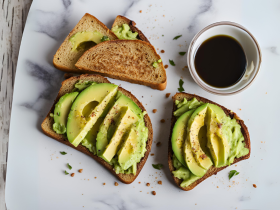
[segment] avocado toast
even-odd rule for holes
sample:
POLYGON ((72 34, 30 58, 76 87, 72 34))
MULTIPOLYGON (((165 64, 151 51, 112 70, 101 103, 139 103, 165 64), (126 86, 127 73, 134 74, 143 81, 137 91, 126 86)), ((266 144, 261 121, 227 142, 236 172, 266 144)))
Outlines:
POLYGON ((117 32, 119 27, 124 27, 124 24, 128 25, 130 29, 132 32, 133 33, 137 32, 139 34, 135 37, 139 40, 146 41, 144 42, 150 43, 144 34, 136 27, 136 23, 133 21, 123 16, 119 15, 118 15, 115 20, 112 26, 111 30, 118 36, 118 34, 117 32))
POLYGON ((77 61, 85 51, 96 44, 106 40, 114 40, 118 39, 116 35, 111 31, 101 22, 95 17, 87 13, 86 13, 77 24, 73 29, 67 36, 64 41, 59 48, 54 56, 53 61, 54 66, 58 69, 62 71, 73 73, 79 73, 77 68, 74 66, 77 61))
POLYGON ((45 134, 54 139, 84 153, 95 159, 109 170, 122 182, 128 184, 133 182, 139 174, 145 163, 152 146, 153 132, 151 121, 142 104, 128 91, 111 83, 105 78, 99 75, 83 75, 72 77, 62 82, 62 86, 52 107, 41 126, 45 134), (60 119, 64 116, 67 118, 60 119))
POLYGON ((226 168, 227 166, 249 158, 251 150, 249 133, 247 128, 243 121, 235 113, 216 103, 204 98, 194 95, 186 93, 178 93, 173 96, 173 108, 168 153, 168 165, 175 183, 183 190, 188 191, 192 189, 207 178, 226 168), (221 132, 225 130, 226 120, 230 125, 234 127, 234 131, 238 138, 236 145, 238 148, 233 147, 229 137, 221 132), (200 132, 201 128, 205 128, 204 134, 200 132), (184 104, 189 105, 187 109, 184 104))

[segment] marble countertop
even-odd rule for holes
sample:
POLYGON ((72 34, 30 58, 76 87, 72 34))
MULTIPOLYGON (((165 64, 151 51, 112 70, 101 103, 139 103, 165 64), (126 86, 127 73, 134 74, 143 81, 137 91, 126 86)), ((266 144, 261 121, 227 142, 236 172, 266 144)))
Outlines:
POLYGON ((166 209, 174 208, 185 209, 278 209, 278 201, 280 197, 279 168, 276 163, 280 145, 277 133, 279 125, 277 106, 280 102, 279 94, 280 90, 280 64, 279 60, 280 34, 280 1, 256 1, 189 0, 181 1, 112 0, 102 1, 80 0, 34 0, 29 13, 23 35, 16 74, 10 131, 6 191, 6 201, 7 209, 15 210, 36 209, 166 209), (69 32, 86 12, 95 16, 110 28, 116 16, 120 14, 134 20, 160 54, 164 63, 170 66, 166 69, 168 79, 166 91, 153 90, 147 87, 111 79, 110 81, 132 92, 145 106, 153 123, 154 135, 154 142, 151 153, 156 154, 149 157, 143 169, 136 180, 130 185, 123 184, 93 159, 46 136, 42 133, 40 125, 50 108, 63 80, 63 73, 53 67, 52 62, 53 55, 69 32), (165 93, 175 94, 181 77, 184 82, 184 88, 186 92, 206 97, 236 112, 245 122, 250 131, 252 153, 250 159, 231 166, 208 179, 189 192, 182 191, 173 182, 167 163, 167 153, 172 105, 171 98, 165 99, 165 93), (247 90, 237 95, 226 97, 213 95, 204 91, 193 81, 187 68, 186 56, 181 56, 177 52, 187 51, 188 45, 196 33, 207 25, 220 21, 234 21, 246 27, 257 39, 262 49, 263 63, 257 79, 247 90), (63 175, 67 163, 73 166, 74 177, 63 175), (229 181, 228 172, 234 169, 241 173, 229 181), (160 171, 153 168, 152 163, 162 163, 165 167, 160 171), (169 59, 174 60, 176 67, 168 64, 169 59), (69 154, 62 156, 58 151, 65 151, 69 154), (172 40, 176 35, 183 35, 177 40, 172 40), (81 168, 84 170, 80 175, 77 170, 81 168), (157 147, 156 142, 162 142, 161 146, 157 147), (157 113, 152 113, 152 109, 158 109, 157 113), (116 180, 120 186, 113 186, 116 180), (165 123, 160 123, 160 119, 165 119, 165 123), (156 196, 152 195, 151 191, 156 191, 156 196), (159 179, 164 184, 158 185, 159 179), (151 183, 148 188, 145 183, 151 183), (256 184, 257 188, 252 187, 256 184))

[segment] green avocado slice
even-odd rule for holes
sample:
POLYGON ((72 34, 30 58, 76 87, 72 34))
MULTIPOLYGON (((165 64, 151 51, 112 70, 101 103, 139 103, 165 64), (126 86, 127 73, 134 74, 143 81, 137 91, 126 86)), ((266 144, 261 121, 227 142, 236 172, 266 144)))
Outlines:
POLYGON ((190 110, 179 117, 174 126, 171 139, 172 149, 175 155, 180 162, 181 163, 185 166, 187 167, 187 165, 184 158, 184 148, 185 144, 184 144, 187 132, 187 129, 188 121, 194 111, 195 110, 190 110))
POLYGON ((59 134, 63 134, 66 133, 66 128, 68 115, 69 113, 73 102, 79 93, 80 92, 74 92, 70 93, 67 93, 61 97, 57 103, 56 103, 54 111, 54 121, 53 128, 55 132, 59 134))
POLYGON ((185 141, 184 155, 185 161, 190 171, 195 175, 199 177, 203 177, 207 170, 203 168, 199 165, 198 164, 195 159, 191 149, 190 143, 187 141, 185 141))
POLYGON ((116 122, 119 116, 120 111, 122 107, 128 106, 131 110, 133 112, 140 118, 142 118, 142 111, 131 99, 124 95, 119 92, 118 94, 118 98, 106 116, 103 123, 101 125, 99 131, 97 135, 96 146, 98 156, 102 155, 105 149, 108 144, 111 137, 110 132, 113 129, 109 129, 110 125, 115 122, 116 122))
POLYGON ((96 154, 96 140, 97 134, 99 130, 99 128, 102 123, 104 119, 105 118, 100 117, 89 131, 85 137, 82 141, 81 144, 89 149, 89 151, 93 153, 95 156, 96 154))
POLYGON ((146 141, 148 137, 148 129, 145 125, 144 121, 142 120, 134 124, 133 124, 131 129, 128 134, 126 139, 125 139, 123 144, 118 152, 118 161, 121 167, 125 170, 132 166, 136 163, 140 162, 141 159, 144 155, 146 151, 146 141))
POLYGON ((78 32, 72 36, 71 36, 69 40, 72 44, 72 51, 78 50, 77 49, 81 43, 83 43, 91 41, 97 44, 98 44, 102 42, 101 38, 102 40, 103 35, 97 31, 85 31, 81 32, 78 32))
POLYGON ((90 86, 82 91, 78 96, 72 105, 71 110, 68 117, 67 126, 67 137, 70 143, 77 147, 85 137, 89 131, 103 113, 110 100, 115 96, 117 92, 118 86, 113 84, 107 83, 101 83, 90 86))
POLYGON ((225 135, 222 132, 223 121, 219 120, 224 118, 226 117, 223 111, 220 107, 217 106, 212 104, 211 106, 208 106, 206 121, 207 129, 207 137, 208 141, 207 145, 210 150, 212 158, 213 158, 215 167, 221 167, 225 165, 226 165, 227 160, 229 153, 230 148, 228 142, 225 135), (217 111, 213 111, 213 110, 213 109, 217 111))
POLYGON ((139 120, 138 116, 131 111, 129 107, 122 107, 120 111, 121 113, 119 117, 118 122, 116 122, 116 128, 114 133, 109 143, 106 147, 102 155, 101 156, 105 161, 110 162, 111 160, 116 154, 123 137, 126 133, 131 127, 131 126, 139 120))
POLYGON ((204 104, 196 109, 190 118, 188 122, 188 125, 187 138, 186 142, 189 142, 192 151, 195 159, 198 164, 205 169, 209 169, 213 163, 212 162, 211 160, 205 153, 202 149, 199 140, 199 133, 200 129, 204 126, 204 120, 206 115, 208 104, 204 104))

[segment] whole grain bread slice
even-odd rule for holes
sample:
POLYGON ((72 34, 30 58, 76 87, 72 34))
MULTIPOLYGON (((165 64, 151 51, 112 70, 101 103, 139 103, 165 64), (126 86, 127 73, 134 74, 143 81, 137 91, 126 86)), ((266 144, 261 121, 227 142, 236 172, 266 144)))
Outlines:
POLYGON ((201 101, 205 103, 209 103, 214 104, 222 108, 226 115, 232 118, 232 119, 235 118, 238 123, 239 123, 241 127, 241 131, 244 137, 245 147, 249 149, 249 153, 246 155, 239 158, 235 158, 234 162, 231 164, 234 164, 238 162, 249 158, 250 157, 251 149, 249 132, 243 120, 240 119, 235 113, 224 107, 214 102, 202 97, 196 95, 185 93, 177 93, 172 97, 173 101, 173 109, 172 113, 171 126, 168 150, 168 163, 171 174, 175 182, 178 186, 180 188, 185 191, 187 191, 191 190, 195 187, 200 183, 209 177, 215 174, 215 175, 220 171, 224 169, 229 166, 217 168, 213 166, 207 171, 205 175, 185 188, 180 187, 182 180, 178 179, 179 178, 174 177, 172 171, 176 170, 175 169, 172 162, 173 152, 171 142, 172 131, 176 121, 176 117, 174 117, 173 113, 176 109, 175 101, 177 100, 182 101, 185 97, 188 101, 195 97, 198 101, 201 101))
POLYGON ((146 36, 142 33, 143 32, 136 27, 136 23, 133 21, 123 16, 119 15, 118 15, 115 20, 112 26, 112 28, 116 26, 120 27, 121 26, 124 24, 130 25, 129 26, 130 28, 133 33, 135 32, 139 33, 138 34, 137 38, 140 40, 150 43, 148 39, 147 40, 146 36))
POLYGON ((55 54, 53 60, 53 65, 58 69, 67 72, 74 73, 78 70, 75 66, 75 64, 87 49, 87 48, 71 51, 72 49, 72 45, 70 41, 69 40, 72 36, 78 32, 89 31, 93 31, 91 32, 97 31, 103 35, 104 36, 108 36, 110 40, 114 40, 118 39, 116 35, 112 32, 101 22, 95 17, 87 13, 81 18, 81 19, 78 23, 68 35, 55 54))
POLYGON ((161 58, 156 52, 153 46, 146 42, 139 40, 115 40, 113 41, 109 41, 103 42, 93 47, 84 53, 81 57, 76 64, 76 67, 80 69, 81 72, 86 73, 97 73, 101 75, 134 83, 148 86, 154 89, 165 90, 167 81, 166 72, 162 63, 163 62, 158 63, 158 67, 154 68, 153 63, 161 59, 161 58))
MULTIPOLYGON (((43 132, 48 136, 79 151, 91 157, 96 160, 115 175, 121 182, 128 184, 132 183, 135 180, 142 169, 147 159, 152 146, 153 134, 152 123, 147 113, 144 117, 145 124, 148 129, 148 138, 146 146, 146 151, 144 156, 141 160, 137 165, 137 170, 136 175, 130 174, 116 174, 112 166, 105 161, 103 159, 92 153, 85 147, 81 145, 74 147, 68 140, 64 135, 58 134, 54 131, 52 127, 55 120, 49 115, 54 112, 55 104, 57 103, 61 96, 72 91, 74 88, 75 83, 79 80, 82 81, 92 81, 100 83, 111 83, 107 79, 99 75, 95 75, 85 75, 75 76, 68 79, 62 82, 62 85, 52 107, 41 125, 43 132)), ((118 90, 135 102, 142 111, 146 111, 144 107, 141 102, 139 102, 137 98, 132 94, 128 91, 118 86, 118 90)))

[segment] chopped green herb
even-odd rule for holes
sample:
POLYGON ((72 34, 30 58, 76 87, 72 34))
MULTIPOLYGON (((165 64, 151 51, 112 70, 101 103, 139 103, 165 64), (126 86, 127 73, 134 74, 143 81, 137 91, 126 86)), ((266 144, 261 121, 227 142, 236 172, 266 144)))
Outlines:
POLYGON ((182 36, 183 35, 179 35, 175 37, 174 36, 173 40, 176 40, 182 36))
POLYGON ((65 175, 68 175, 69 174, 65 169, 65 175))
POLYGON ((229 173, 229 180, 234 176, 238 175, 240 173, 235 170, 231 170, 229 173))
POLYGON ((68 167, 71 171, 72 167, 71 164, 70 166, 68 162, 67 164, 68 167))
POLYGON ((108 36, 104 36, 101 38, 101 42, 108 41, 110 40, 108 36))
POLYGON ((163 37, 165 36, 163 35, 162 35, 163 37))
POLYGON ((160 170, 163 166, 163 164, 152 164, 152 166, 156 169, 160 170))
POLYGON ((50 117, 54 118, 52 117, 54 117, 53 113, 50 113, 50 117))
POLYGON ((175 66, 175 64, 173 60, 169 60, 169 63, 173 66, 175 66))
POLYGON ((183 56, 184 54, 185 56, 186 52, 179 52, 179 54, 183 56))
POLYGON ((60 112, 57 112, 57 116, 60 116, 60 112))
POLYGON ((184 82, 181 78, 179 81, 179 86, 178 90, 179 92, 183 92, 184 90, 183 86, 184 82))
POLYGON ((64 151, 59 152, 63 155, 64 155, 68 154, 64 151))

